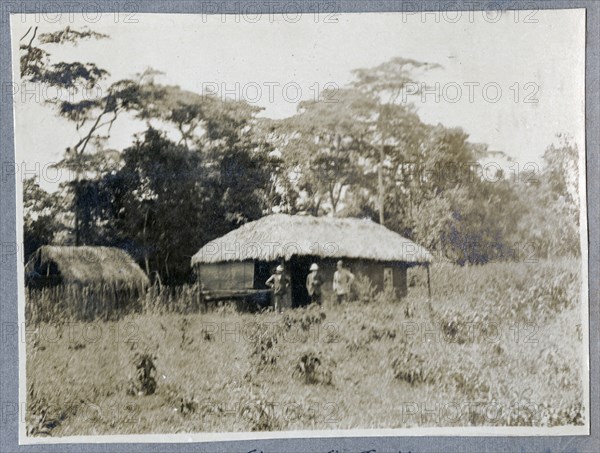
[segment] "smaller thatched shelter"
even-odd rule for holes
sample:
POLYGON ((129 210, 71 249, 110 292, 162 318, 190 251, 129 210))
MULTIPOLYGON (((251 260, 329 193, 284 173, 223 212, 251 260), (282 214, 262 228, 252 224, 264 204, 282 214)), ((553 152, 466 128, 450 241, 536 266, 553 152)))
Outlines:
POLYGON ((117 289, 130 288, 145 288, 149 283, 149 278, 128 253, 121 249, 110 247, 80 246, 51 246, 47 245, 39 248, 32 256, 25 266, 26 284, 31 287, 41 287, 61 285, 61 284, 86 286, 93 285, 107 285, 117 289))
POLYGON ((297 215, 273 214, 248 223, 229 233, 206 244, 192 258, 191 263, 203 288, 208 291, 250 293, 267 289, 265 282, 279 263, 284 264, 291 277, 293 306, 302 306, 309 302, 305 282, 311 263, 318 263, 326 283, 322 288, 326 295, 332 292, 331 284, 337 260, 342 259, 354 274, 368 277, 375 287, 381 290, 389 287, 395 289, 398 296, 403 297, 407 292, 407 270, 409 266, 426 265, 433 260, 431 254, 421 246, 373 221, 353 218, 319 217, 297 215))

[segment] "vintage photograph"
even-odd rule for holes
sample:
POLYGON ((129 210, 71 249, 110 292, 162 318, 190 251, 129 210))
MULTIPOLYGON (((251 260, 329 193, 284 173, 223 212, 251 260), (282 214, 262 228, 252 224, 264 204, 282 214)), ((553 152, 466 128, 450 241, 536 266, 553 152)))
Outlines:
POLYGON ((229 13, 169 14, 12 14, 11 23, 16 163, 2 174, 16 180, 20 268, 20 442, 53 442, 144 441, 146 435, 164 435, 169 441, 266 437, 433 434, 503 435, 580 434, 589 433, 589 388, 585 123, 585 10, 399 12, 395 13, 337 13, 326 11, 273 14, 241 9, 229 13))

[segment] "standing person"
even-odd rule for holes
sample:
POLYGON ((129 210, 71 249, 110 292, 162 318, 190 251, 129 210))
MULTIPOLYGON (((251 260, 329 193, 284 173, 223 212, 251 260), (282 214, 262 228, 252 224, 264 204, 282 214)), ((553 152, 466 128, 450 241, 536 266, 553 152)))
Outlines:
POLYGON ((276 269, 276 273, 274 274, 266 281, 266 285, 273 289, 273 300, 275 312, 282 312, 285 304, 287 305, 286 297, 290 286, 290 279, 284 272, 284 268, 282 265, 278 265, 276 269))
POLYGON ((322 294, 321 287, 323 283, 323 280, 318 272, 319 268, 317 264, 313 263, 310 267, 310 272, 307 277, 306 282, 306 288, 312 304, 313 303, 320 305, 322 304, 322 294))
POLYGON ((347 302, 348 297, 350 293, 351 286, 355 278, 353 274, 347 269, 343 267, 343 261, 341 260, 337 262, 337 269, 334 274, 333 283, 333 291, 335 292, 338 304, 343 302, 347 302))

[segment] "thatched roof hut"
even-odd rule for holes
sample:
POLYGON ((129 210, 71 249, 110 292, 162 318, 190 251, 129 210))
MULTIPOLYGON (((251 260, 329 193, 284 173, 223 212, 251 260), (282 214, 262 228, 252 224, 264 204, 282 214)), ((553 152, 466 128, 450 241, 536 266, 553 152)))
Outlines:
POLYGON ((353 218, 318 217, 280 214, 273 214, 248 223, 233 231, 206 244, 192 258, 192 264, 253 260, 267 261, 288 260, 293 256, 314 256, 324 258, 343 258, 401 262, 415 264, 424 264, 432 261, 432 255, 419 245, 373 221, 353 218))
POLYGON ((353 218, 343 218, 274 214, 246 224, 235 230, 206 244, 192 258, 191 263, 203 288, 208 291, 227 293, 233 291, 242 293, 266 290, 265 282, 277 264, 283 264, 292 281, 292 298, 294 306, 304 305, 307 300, 305 285, 306 277, 312 263, 317 263, 325 283, 322 289, 326 292, 330 292, 337 259, 342 259, 354 274, 362 274, 380 289, 394 287, 400 297, 407 293, 407 268, 414 265, 427 264, 433 260, 431 254, 421 246, 372 221, 353 218))
POLYGON ((28 282, 40 282, 44 284, 78 284, 82 285, 107 284, 117 287, 146 287, 150 280, 128 253, 121 249, 110 247, 80 246, 53 246, 47 245, 39 248, 27 263, 25 267, 28 282))

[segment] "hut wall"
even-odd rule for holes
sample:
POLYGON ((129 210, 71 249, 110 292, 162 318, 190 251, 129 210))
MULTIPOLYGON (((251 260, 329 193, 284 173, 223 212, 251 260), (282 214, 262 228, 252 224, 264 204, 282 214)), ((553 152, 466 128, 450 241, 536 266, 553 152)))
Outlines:
POLYGON ((254 263, 249 260, 244 262, 229 262, 221 263, 201 264, 197 267, 198 279, 206 290, 235 290, 252 289, 254 285, 254 263))
POLYGON ((396 292, 399 297, 404 297, 407 292, 407 267, 401 263, 377 262, 373 263, 360 261, 353 265, 355 275, 361 274, 367 276, 377 288, 380 291, 389 286, 395 288, 396 292))
MULTIPOLYGON (((353 259, 344 259, 345 266, 356 276, 363 275, 368 277, 379 292, 384 288, 384 279, 396 289, 396 293, 398 297, 404 297, 407 293, 407 268, 406 264, 398 262, 381 262, 369 260, 353 259)), ((323 292, 325 298, 331 298, 333 294, 333 276, 336 270, 337 259, 320 259, 316 257, 297 257, 292 260, 292 263, 288 263, 288 270, 295 274, 292 277, 292 283, 297 282, 303 286, 309 271, 310 264, 314 262, 319 265, 321 277, 324 279, 323 292)), ((294 306, 302 305, 307 302, 307 295, 302 291, 295 291, 296 299, 294 302, 294 306)))
MULTIPOLYGON (((358 278, 360 274, 368 277, 379 292, 384 289, 384 281, 395 288, 398 297, 404 297, 407 293, 407 265, 397 262, 383 262, 367 260, 353 259, 348 259, 344 260, 345 266, 358 278)), ((326 273, 327 290, 332 292, 333 275, 336 269, 337 260, 333 260, 325 266, 326 273)))
MULTIPOLYGON (((198 277, 204 288, 208 290, 229 290, 262 289, 266 288, 265 281, 273 273, 278 262, 259 262, 255 263, 248 261, 244 262, 231 262, 208 264, 201 264, 197 266, 198 277)), ((398 297, 404 297, 407 293, 407 267, 404 263, 394 262, 383 262, 355 259, 344 259, 345 267, 357 276, 366 275, 379 292, 384 289, 384 279, 395 288, 398 297)), ((291 262, 286 262, 286 269, 291 275, 293 285, 299 287, 294 290, 295 301, 294 306, 303 305, 308 302, 307 293, 303 290, 310 265, 314 262, 318 263, 321 275, 324 280, 323 291, 325 299, 332 297, 333 291, 332 286, 333 278, 336 268, 337 259, 320 259, 316 257, 294 257, 291 262)))

